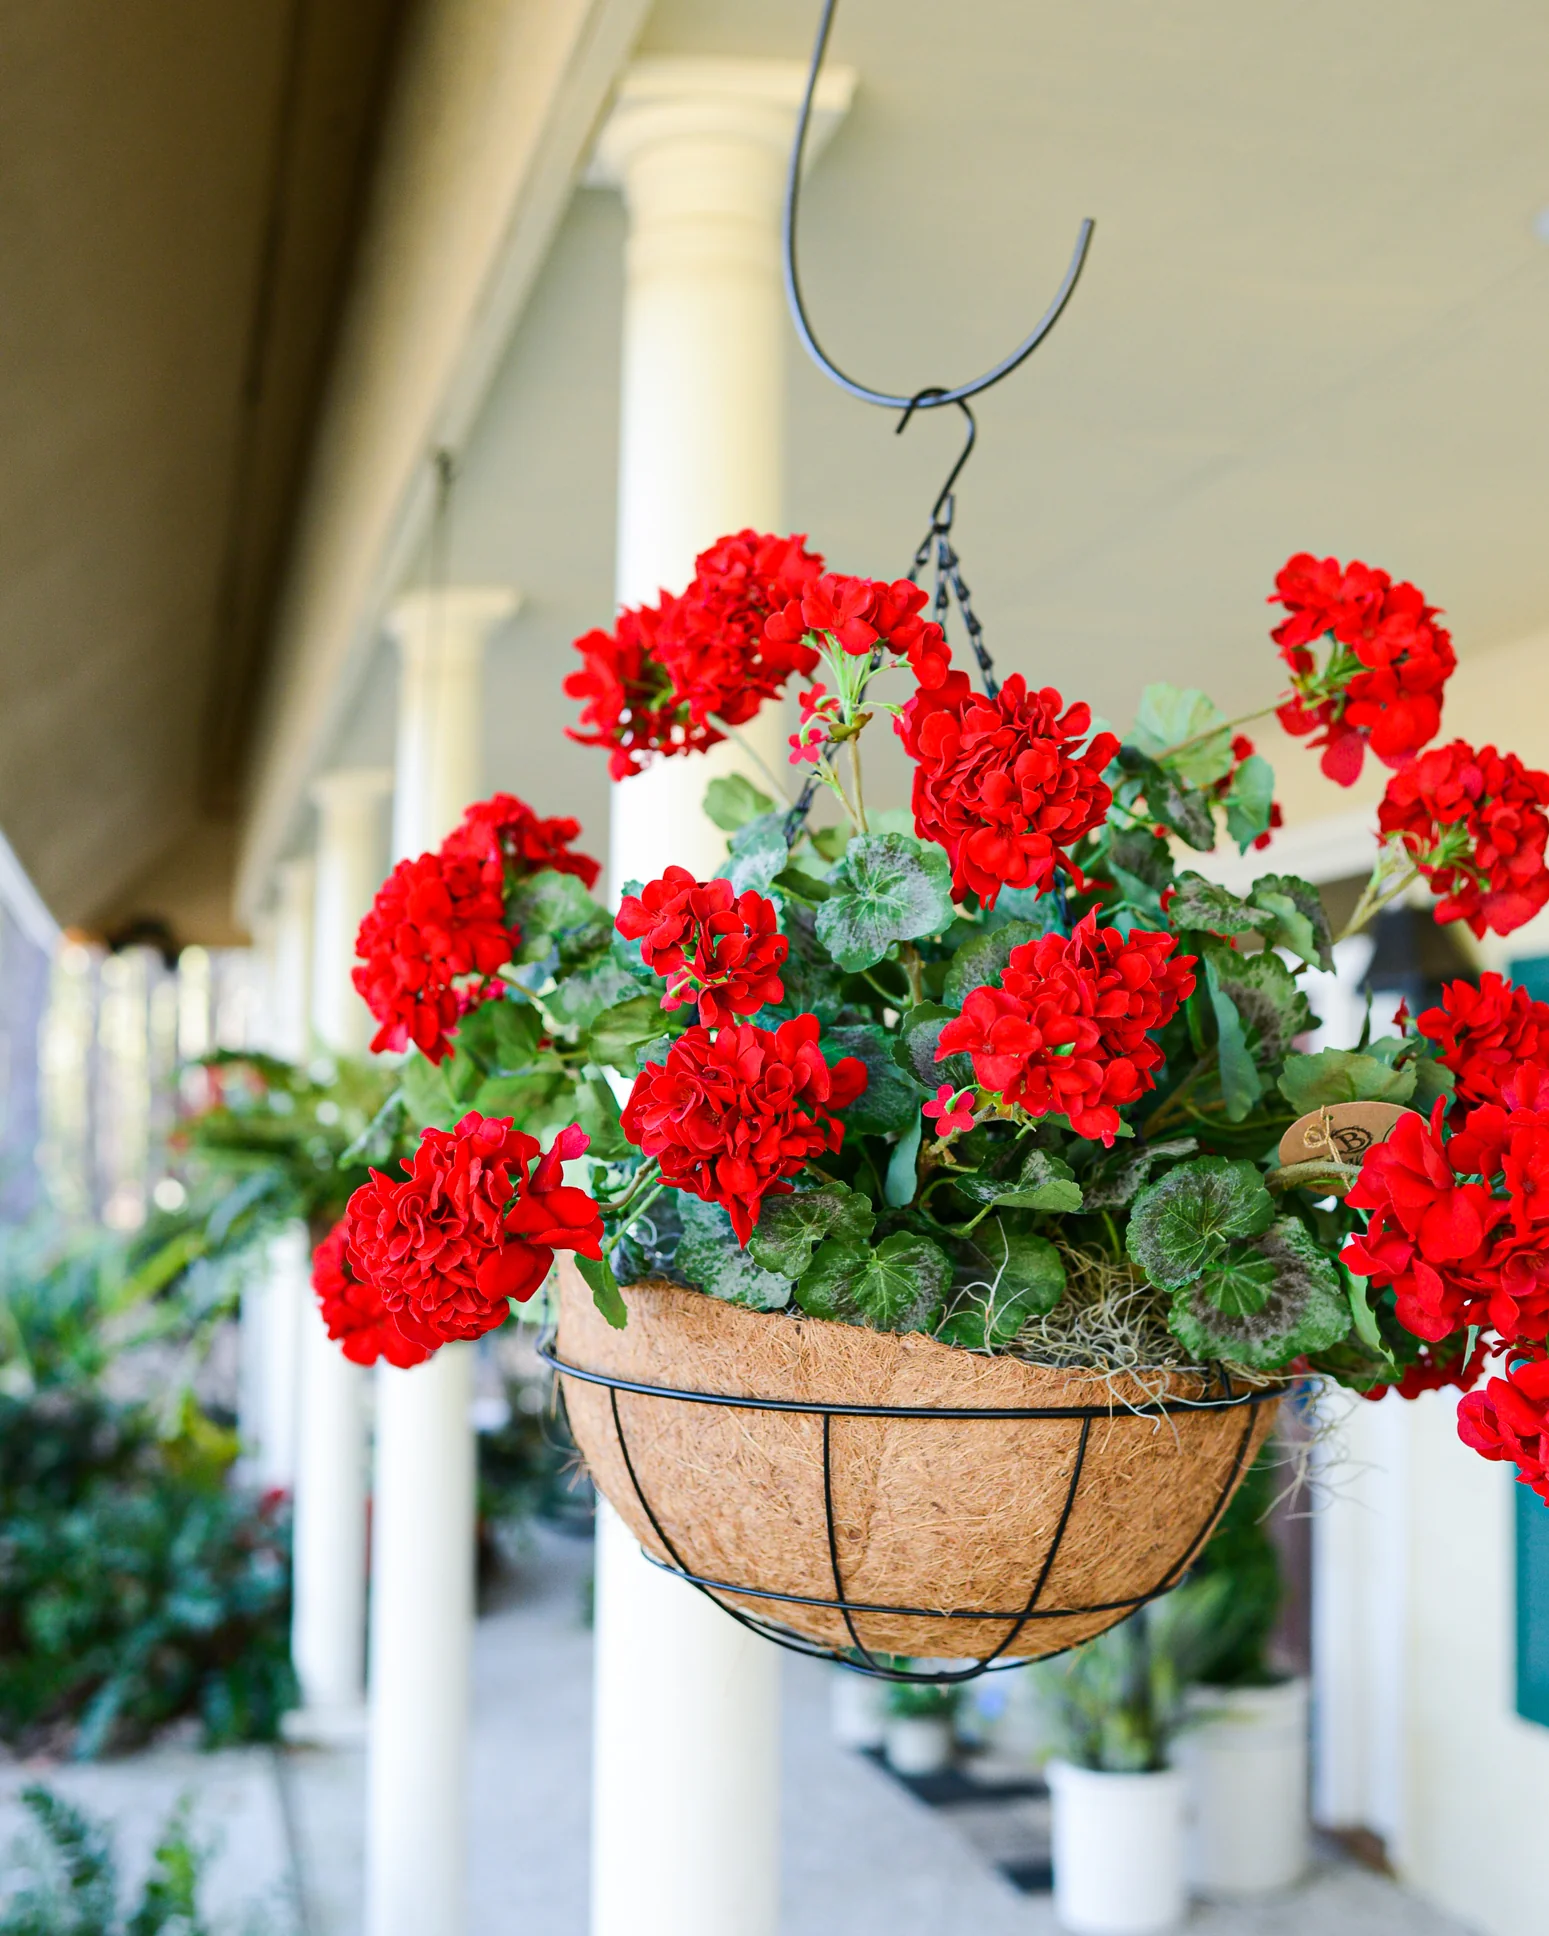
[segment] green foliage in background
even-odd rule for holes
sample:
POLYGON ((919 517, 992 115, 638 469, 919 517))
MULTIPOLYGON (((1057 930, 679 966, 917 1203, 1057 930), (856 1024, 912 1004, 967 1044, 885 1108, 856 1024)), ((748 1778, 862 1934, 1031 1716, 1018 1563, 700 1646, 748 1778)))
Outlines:
POLYGON ((21 1798, 31 1817, 35 1833, 20 1851, 21 1869, 0 1903, 0 1936, 212 1936, 212 1926, 200 1908, 199 1894, 209 1852, 192 1838, 187 1801, 180 1804, 161 1831, 136 1908, 126 1913, 120 1909, 118 1872, 110 1837, 103 1825, 45 1787, 34 1785, 24 1790, 21 1798))

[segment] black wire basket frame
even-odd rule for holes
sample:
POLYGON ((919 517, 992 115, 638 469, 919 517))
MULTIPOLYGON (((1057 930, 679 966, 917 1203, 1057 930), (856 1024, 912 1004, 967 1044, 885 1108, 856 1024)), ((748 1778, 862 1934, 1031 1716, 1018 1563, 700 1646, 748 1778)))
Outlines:
POLYGON ((620 1451, 634 1494, 669 1559, 642 1549, 651 1562, 694 1586, 744 1628, 795 1653, 836 1662, 872 1677, 911 1684, 956 1684, 1024 1664, 1005 1655, 1029 1623, 1111 1613, 1123 1618, 1170 1590, 1187 1572, 1215 1528, 1248 1462, 1259 1406, 1283 1396, 1283 1384, 1238 1390, 1222 1365, 1209 1368, 1220 1392, 1197 1399, 1160 1399, 1140 1404, 1034 1407, 959 1407, 893 1406, 750 1397, 649 1384, 572 1364, 558 1356, 551 1328, 538 1340, 538 1356, 560 1375, 607 1388, 620 1451), (846 1595, 833 1512, 832 1422, 834 1418, 926 1418, 944 1421, 1080 1420, 1080 1427, 1056 1529, 1024 1605, 1010 1610, 920 1608, 852 1601, 846 1595), (650 1501, 631 1453, 619 1404, 620 1392, 686 1403, 821 1417, 825 1532, 835 1591, 833 1598, 779 1592, 699 1575, 683 1560, 650 1501), (1045 1608, 1040 1603, 1077 1500, 1092 1423, 1120 1414, 1161 1419, 1187 1413, 1240 1410, 1245 1414, 1227 1475, 1204 1522, 1151 1588, 1140 1594, 1088 1606, 1045 1608), (893 1657, 874 1653, 860 1640, 855 1615, 1001 1623, 1008 1629, 989 1654, 957 1669, 902 1666, 893 1657), (726 1595, 839 1612, 853 1644, 849 1649, 829 1648, 769 1619, 727 1603, 726 1595))

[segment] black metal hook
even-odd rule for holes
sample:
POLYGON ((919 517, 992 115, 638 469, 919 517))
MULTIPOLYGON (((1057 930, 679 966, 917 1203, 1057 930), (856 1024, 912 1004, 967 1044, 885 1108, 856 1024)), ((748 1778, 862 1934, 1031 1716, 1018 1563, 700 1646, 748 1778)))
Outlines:
MULTIPOLYGON (((948 530, 952 521, 952 494, 954 486, 975 447, 977 432, 976 420, 966 401, 958 397, 957 404, 967 421, 968 433, 962 449, 936 499, 931 512, 931 533, 948 530)), ((930 407, 930 399, 941 397, 943 393, 934 387, 917 393, 907 404, 894 433, 902 435, 918 408, 930 407)))
POLYGON ((800 179, 815 92, 838 0, 825 0, 796 129, 787 177, 784 226, 784 269, 787 297, 796 331, 807 353, 832 381, 858 400, 906 412, 904 422, 915 409, 937 408, 949 404, 962 405, 1018 368, 1047 336, 1063 312, 1084 265, 1095 223, 1089 218, 1082 221, 1073 253, 1055 298, 1031 333, 1009 354, 980 377, 952 388, 936 387, 910 395, 896 395, 871 388, 843 373, 818 343, 806 312, 797 269, 795 238, 800 179))

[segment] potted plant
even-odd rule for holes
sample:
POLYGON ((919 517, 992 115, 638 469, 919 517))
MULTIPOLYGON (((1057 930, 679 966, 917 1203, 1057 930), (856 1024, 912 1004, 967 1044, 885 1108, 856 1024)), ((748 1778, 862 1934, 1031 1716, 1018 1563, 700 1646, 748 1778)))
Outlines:
POLYGON ((888 1685, 885 1698, 884 1749, 888 1763, 900 1776, 927 1777, 941 1773, 952 1764, 955 1752, 955 1720, 963 1691, 954 1685, 898 1681, 888 1685))
MULTIPOLYGON (((1298 1052, 1312 1017, 1299 979, 1333 940, 1315 888, 1272 870, 1237 895, 1186 865, 1189 851, 1262 846, 1275 823, 1270 767, 1203 693, 1151 686, 1123 743, 1054 691, 994 677, 976 624, 977 691, 914 586, 831 575, 801 541, 744 532, 703 554, 691 587, 580 641, 583 740, 608 747, 614 776, 715 744, 798 677, 806 684, 791 759, 805 781, 789 806, 738 778, 713 782, 706 809, 730 836, 723 872, 705 882, 672 865, 604 910, 570 822, 545 821, 508 795, 478 804, 438 852, 399 864, 362 929, 358 982, 380 1021, 379 1047, 407 1048, 402 1105, 425 1131, 405 1176, 378 1172, 350 1201, 340 1269, 416 1351, 491 1330, 563 1260, 555 1349, 574 1433, 597 1482, 652 1553, 762 1632, 866 1664, 896 1653, 988 1661, 1050 1654, 1095 1634, 1182 1578, 1262 1442, 1288 1379, 1315 1373, 1361 1389, 1476 1377, 1476 1335, 1531 1357, 1549 1329, 1539 1202, 1512 1139, 1549 1139, 1525 1084, 1537 1007, 1504 985, 1470 1007, 1469 991, 1353 1051, 1298 1052), (906 827, 867 812, 859 744, 888 717, 915 767, 906 827), (817 826, 809 809, 825 788, 844 824, 817 826)), ((1391 765, 1378 866, 1354 926, 1423 877, 1440 897, 1436 915, 1506 932, 1548 901, 1549 779, 1490 749, 1433 746, 1453 648, 1421 594, 1365 567, 1297 557, 1277 580, 1287 728, 1317 735, 1329 777, 1348 784, 1368 751, 1391 765)), ((1538 1470, 1521 1408, 1549 1409, 1535 1362, 1468 1415, 1475 1443, 1538 1470)))
POLYGON ((1192 1888, 1213 1896, 1252 1895, 1287 1888, 1301 1876, 1307 1861, 1308 1773, 1307 1761, 1308 1685, 1305 1677, 1279 1672, 1269 1647, 1285 1591, 1278 1553, 1266 1525, 1276 1482, 1268 1453, 1252 1469, 1194 1569, 1194 1581, 1221 1580, 1228 1588, 1221 1617, 1205 1639, 1186 1698, 1189 1725, 1179 1737, 1175 1757, 1188 1789, 1186 1871, 1192 1888))
POLYGON ((1033 1669, 1057 1754, 1046 1767, 1052 1802, 1055 1907, 1061 1924, 1077 1936, 1144 1936, 1171 1929, 1181 1920, 1186 1901, 1184 1857, 1184 1784, 1172 1761, 1172 1746, 1186 1715, 1185 1689, 1210 1650, 1212 1629, 1230 1612, 1230 1585, 1219 1576, 1187 1585, 1066 1656, 1033 1669))

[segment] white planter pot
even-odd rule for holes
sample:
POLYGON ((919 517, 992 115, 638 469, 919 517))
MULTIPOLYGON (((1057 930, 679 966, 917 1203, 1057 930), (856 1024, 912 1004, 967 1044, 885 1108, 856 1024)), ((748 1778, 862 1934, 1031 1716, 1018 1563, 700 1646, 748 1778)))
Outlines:
POLYGON ((886 1685, 846 1667, 834 1667, 830 1682, 830 1717, 832 1736, 838 1745, 857 1751, 883 1747, 886 1722, 886 1685))
POLYGON ((952 1723, 947 1717, 894 1717, 886 1719, 884 1742, 886 1757, 891 1767, 900 1774, 919 1777, 940 1773, 952 1763, 954 1742, 952 1723))
POLYGON ((1059 1924, 1076 1936, 1158 1936, 1181 1922, 1186 1904, 1183 1874, 1183 1781, 1174 1769, 1133 1775, 1092 1771, 1054 1760, 1046 1769, 1052 1800, 1054 1903, 1059 1924))
POLYGON ((1296 1679, 1267 1687, 1232 1689, 1194 1688, 1189 1695, 1192 1723, 1177 1741, 1175 1759, 1187 1782, 1186 1872, 1191 1885, 1205 1894, 1227 1896, 1265 1893, 1289 1887, 1303 1874, 1308 1859, 1308 1684, 1296 1679))

